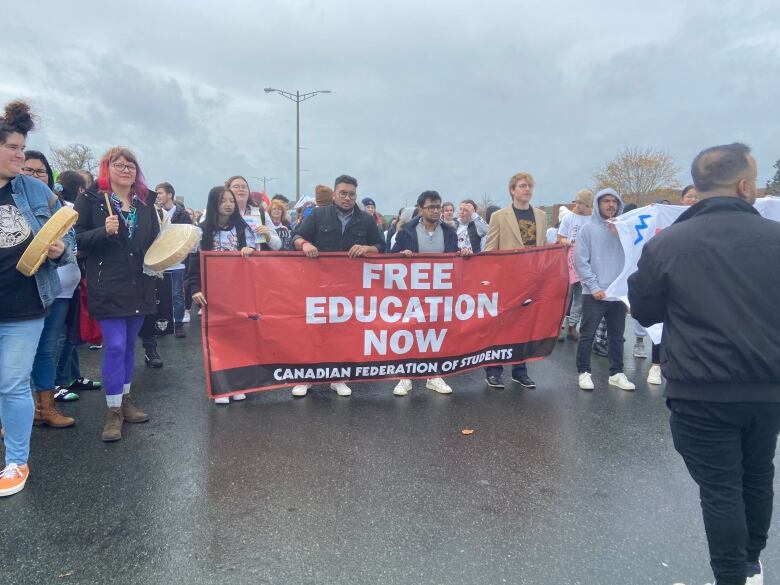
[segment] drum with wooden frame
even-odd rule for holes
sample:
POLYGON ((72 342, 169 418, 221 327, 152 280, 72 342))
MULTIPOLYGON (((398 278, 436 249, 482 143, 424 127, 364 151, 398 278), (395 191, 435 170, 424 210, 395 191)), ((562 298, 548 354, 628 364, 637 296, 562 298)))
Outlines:
POLYGON ((47 258, 49 247, 64 236, 73 226, 78 218, 78 213, 70 207, 62 207, 54 213, 35 236, 33 240, 26 249, 17 263, 16 268, 19 272, 29 277, 35 275, 47 258))

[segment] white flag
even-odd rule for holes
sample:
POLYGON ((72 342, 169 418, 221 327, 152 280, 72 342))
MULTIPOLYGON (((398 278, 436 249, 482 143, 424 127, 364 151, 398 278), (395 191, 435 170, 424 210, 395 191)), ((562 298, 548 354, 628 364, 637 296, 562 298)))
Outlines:
MULTIPOLYGON (((624 266, 621 273, 606 290, 607 300, 621 300, 629 307, 627 278, 635 272, 643 248, 647 241, 663 229, 673 224, 689 206, 654 204, 630 211, 612 220, 618 231, 625 258, 624 266)), ((754 206, 761 215, 769 219, 780 221, 780 197, 767 196, 756 200, 754 206)), ((646 328, 649 336, 655 345, 661 342, 662 324, 656 324, 646 328)))

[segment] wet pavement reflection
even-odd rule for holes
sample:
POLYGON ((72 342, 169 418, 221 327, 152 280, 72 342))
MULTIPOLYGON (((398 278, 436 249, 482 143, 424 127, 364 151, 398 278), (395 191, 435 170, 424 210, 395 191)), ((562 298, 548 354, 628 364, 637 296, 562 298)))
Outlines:
MULTIPOLYGON (((101 392, 83 392, 79 402, 62 405, 63 412, 78 419, 73 429, 33 429, 30 481, 23 492, 0 501, 0 564, 5 584, 57 583, 404 584, 703 584, 712 581, 696 489, 673 448, 661 389, 644 383, 650 360, 634 360, 626 343, 626 373, 638 386, 632 394, 607 385, 607 360, 593 356, 595 392, 577 389, 573 342, 560 343, 551 358, 528 366, 538 390, 523 390, 509 382, 509 369, 504 370, 505 390, 488 389, 481 369, 448 379, 455 392, 446 397, 425 389, 422 379, 408 397, 393 397, 393 383, 354 384, 352 398, 339 397, 325 385, 314 387, 306 398, 294 399, 286 389, 250 395, 246 401, 218 407, 206 399, 197 320, 186 339, 163 338, 158 345, 166 366, 161 370, 144 369, 140 344, 133 390, 136 401, 153 419, 146 425, 125 425, 122 440, 114 445, 100 442, 105 405, 101 392), (465 427, 476 430, 470 437, 460 433, 465 427)), ((763 560, 768 574, 780 572, 778 542, 773 529, 763 560)), ((81 350, 83 374, 99 378, 100 352, 81 350)))

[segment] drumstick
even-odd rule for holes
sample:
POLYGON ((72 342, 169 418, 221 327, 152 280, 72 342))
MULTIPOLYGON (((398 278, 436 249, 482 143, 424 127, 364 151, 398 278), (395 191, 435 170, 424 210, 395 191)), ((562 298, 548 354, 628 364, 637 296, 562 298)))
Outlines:
POLYGON ((104 196, 108 213, 110 217, 114 215, 112 207, 107 192, 103 192, 104 196))

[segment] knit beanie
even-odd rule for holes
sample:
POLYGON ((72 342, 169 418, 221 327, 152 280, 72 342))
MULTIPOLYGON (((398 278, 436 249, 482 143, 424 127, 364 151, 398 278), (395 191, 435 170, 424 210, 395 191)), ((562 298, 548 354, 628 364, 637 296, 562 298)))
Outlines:
POLYGON ((588 207, 592 207, 594 194, 593 192, 587 189, 583 189, 578 191, 575 197, 574 201, 587 205, 588 207))

